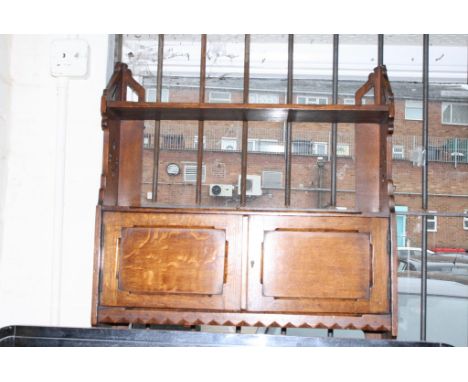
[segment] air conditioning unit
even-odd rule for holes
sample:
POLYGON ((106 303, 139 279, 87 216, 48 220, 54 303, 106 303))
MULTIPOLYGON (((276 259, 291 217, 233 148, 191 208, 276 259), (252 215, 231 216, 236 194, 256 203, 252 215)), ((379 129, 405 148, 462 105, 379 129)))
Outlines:
MULTIPOLYGON (((246 184, 246 195, 249 196, 261 196, 262 194, 261 183, 261 176, 259 175, 247 175, 246 184)), ((238 183, 238 193, 240 196, 241 192, 241 177, 239 174, 238 183)))
POLYGON ((211 184, 209 190, 209 194, 210 196, 221 197, 232 197, 233 193, 234 186, 233 185, 221 184, 211 184))

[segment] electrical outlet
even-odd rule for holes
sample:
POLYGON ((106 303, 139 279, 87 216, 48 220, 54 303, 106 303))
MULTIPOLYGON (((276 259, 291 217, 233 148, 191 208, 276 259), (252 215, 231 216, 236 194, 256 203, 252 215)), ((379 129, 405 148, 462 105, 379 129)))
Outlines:
POLYGON ((57 77, 82 77, 86 76, 88 69, 88 45, 86 41, 78 39, 62 39, 53 41, 51 45, 50 67, 52 76, 57 77))

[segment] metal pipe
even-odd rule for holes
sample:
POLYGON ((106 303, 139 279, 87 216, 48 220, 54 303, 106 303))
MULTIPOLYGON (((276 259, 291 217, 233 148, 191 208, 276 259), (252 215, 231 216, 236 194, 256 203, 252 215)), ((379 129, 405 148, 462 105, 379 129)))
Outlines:
POLYGON ((317 160, 317 189, 318 187, 317 194, 317 207, 318 209, 322 208, 321 196, 322 192, 322 184, 323 176, 324 164, 323 160, 319 157, 317 160))
MULTIPOLYGON (((336 153, 337 149, 337 124, 335 121, 331 126, 331 142, 330 146, 331 172, 331 189, 330 206, 336 206, 337 182, 336 171, 337 173, 337 157, 336 153)), ((338 101, 338 87, 339 45, 339 35, 334 33, 333 38, 333 60, 332 83, 332 103, 337 105, 338 101)))
MULTIPOLYGON (((428 106, 429 84, 429 35, 424 33, 423 38, 423 129, 422 133, 423 149, 422 186, 422 209, 427 213, 428 203, 428 157, 427 153, 428 147, 428 106)), ((424 341, 426 340, 427 310, 427 215, 422 217, 422 234, 421 241, 422 245, 421 272, 421 291, 420 314, 420 340, 424 341)))
MULTIPOLYGON (((198 138, 197 167, 196 190, 196 204, 199 205, 201 204, 202 194, 202 177, 203 155, 204 143, 203 145, 204 127, 204 121, 200 120, 198 123, 198 138)), ((199 103, 205 103, 205 93, 206 71, 206 58, 207 38, 207 34, 202 34, 201 39, 201 55, 200 74, 199 103)))
MULTIPOLYGON (((246 190, 247 178, 248 144, 248 121, 243 121, 242 129, 241 164, 241 188, 240 205, 245 207, 246 203, 246 190)), ((246 33, 245 37, 244 50, 244 73, 243 96, 243 103, 249 103, 250 67, 250 35, 246 33)))
MULTIPOLYGON (((292 123, 288 121, 286 125, 285 144, 285 206, 289 208, 291 201, 291 160, 292 132, 292 123)), ((288 37, 288 67, 287 90, 287 97, 286 104, 292 104, 293 88, 293 65, 294 43, 294 35, 290 34, 288 37)))
MULTIPOLYGON (((160 141, 160 126, 161 122, 159 120, 155 122, 154 138, 153 157, 153 172, 152 195, 152 201, 156 202, 157 200, 159 170, 160 141)), ((156 102, 161 102, 162 90, 163 66, 164 44, 164 34, 159 34, 158 43, 157 73, 156 86, 156 102)))
POLYGON ((378 34, 378 66, 382 66, 384 61, 384 35, 382 34, 378 34))

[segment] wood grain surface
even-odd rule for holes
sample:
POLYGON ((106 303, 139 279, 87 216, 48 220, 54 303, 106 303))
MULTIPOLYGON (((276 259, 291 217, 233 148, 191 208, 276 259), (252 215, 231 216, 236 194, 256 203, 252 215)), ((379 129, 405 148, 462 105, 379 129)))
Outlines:
POLYGON ((269 297, 292 298, 312 298, 365 299, 369 298, 371 283, 371 273, 372 249, 369 233, 335 232, 294 230, 282 231, 266 231, 264 237, 262 260, 262 271, 263 295, 269 297))
POLYGON ((327 217, 265 216, 250 216, 249 221, 248 310, 258 312, 282 312, 319 314, 323 313, 344 314, 389 313, 388 289, 389 281, 389 265, 386 240, 388 225, 388 218, 340 217, 331 216, 327 217), (276 239, 269 244, 269 236, 276 239))
POLYGON ((119 279, 119 289, 135 293, 148 293, 161 292, 176 293, 221 294, 223 289, 226 251, 226 239, 224 230, 207 229, 159 227, 153 228, 135 227, 122 228, 121 235, 119 279))
POLYGON ((219 309, 238 310, 240 305, 241 275, 241 217, 226 215, 180 214, 147 214, 112 212, 104 212, 103 217, 102 285, 100 304, 106 306, 187 309, 219 309))

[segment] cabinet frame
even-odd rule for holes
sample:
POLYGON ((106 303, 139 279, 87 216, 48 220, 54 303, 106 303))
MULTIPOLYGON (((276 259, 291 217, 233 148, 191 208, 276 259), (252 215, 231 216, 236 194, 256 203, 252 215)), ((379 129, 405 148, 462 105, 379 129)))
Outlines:
MULTIPOLYGON (((101 100, 102 125, 104 134, 103 167, 96 220, 92 324, 128 324, 132 323, 197 325, 198 324, 336 328, 361 329, 365 331, 397 334, 397 308, 395 226, 393 193, 394 189, 391 177, 391 141, 394 113, 393 97, 385 66, 376 67, 365 84, 356 92, 355 105, 299 105, 291 104, 271 105, 231 104, 177 103, 145 102, 145 89, 134 80, 126 64, 118 63, 101 100), (290 209, 280 209, 272 211, 250 210, 244 206, 233 210, 209 208, 144 208, 140 206, 141 184, 140 186, 143 124, 144 119, 162 120, 166 119, 199 120, 199 133, 205 120, 227 120, 243 121, 243 132, 249 121, 322 122, 355 122, 356 136, 356 211, 346 213, 334 210, 322 211, 305 211, 290 209), (272 214, 277 221, 283 220, 288 227, 316 219, 318 225, 340 219, 352 226, 357 219, 367 219, 370 230, 373 245, 377 244, 379 254, 372 272, 378 272, 378 291, 370 293, 367 302, 332 302, 333 298, 316 301, 302 300, 293 304, 275 301, 260 292, 254 278, 258 276, 258 269, 249 269, 250 261, 259 262, 259 242, 253 241, 252 221, 265 219, 272 214), (199 296, 186 300, 180 296, 156 303, 147 297, 125 295, 118 287, 116 273, 117 246, 106 241, 118 238, 118 230, 126 225, 126 214, 148 214, 149 228, 165 215, 189 217, 197 214, 207 221, 216 217, 220 222, 208 226, 226 231, 233 254, 228 272, 230 283, 227 292, 209 299, 199 296), (374 90, 375 105, 362 105, 362 96, 374 90), (138 96, 138 102, 126 102, 126 88, 131 88, 138 96), (112 227, 107 226, 109 217, 113 214, 117 219, 112 227), (229 216, 235 223, 225 221, 229 216)), ((242 164, 246 163, 247 145, 243 145, 242 164)), ((243 182, 241 200, 245 200, 245 183, 243 182)), ((197 161, 200 167, 202 156, 199 150, 197 161)), ((202 180, 197 179, 197 191, 202 180)), ((277 228, 269 226, 270 231, 277 228)))

